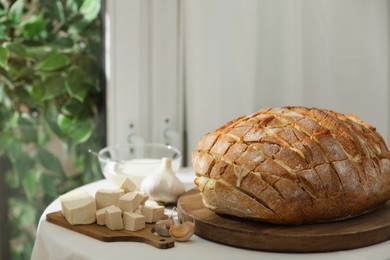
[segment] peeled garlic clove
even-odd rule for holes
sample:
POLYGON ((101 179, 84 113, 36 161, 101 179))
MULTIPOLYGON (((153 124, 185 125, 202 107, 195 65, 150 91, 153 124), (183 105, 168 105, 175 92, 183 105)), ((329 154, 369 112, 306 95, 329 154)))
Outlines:
POLYGON ((159 220, 157 221, 154 227, 154 230, 157 234, 161 236, 168 237, 170 236, 169 231, 169 230, 174 224, 173 219, 171 218, 167 218, 169 219, 159 220))
POLYGON ((190 239, 194 233, 195 229, 195 223, 188 221, 187 221, 183 223, 175 226, 172 226, 169 230, 169 234, 178 241, 186 241, 190 239))

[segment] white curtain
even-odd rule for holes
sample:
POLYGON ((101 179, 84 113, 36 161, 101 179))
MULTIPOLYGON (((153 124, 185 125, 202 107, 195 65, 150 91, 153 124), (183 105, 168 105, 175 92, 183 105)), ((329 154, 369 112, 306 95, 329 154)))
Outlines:
POLYGON ((269 106, 300 105, 328 108, 345 113, 352 112, 375 126, 390 145, 389 37, 390 21, 389 15, 390 3, 385 0, 368 1, 363 0, 142 0, 118 0, 106 2, 106 55, 108 138, 108 144, 128 142, 130 136, 141 137, 143 141, 169 143, 183 149, 189 157, 203 135, 237 116, 252 113, 261 108, 269 106), (183 135, 187 138, 186 150, 182 145, 183 135))
POLYGON ((351 112, 374 125, 389 143, 390 139, 389 120, 390 111, 389 102, 389 2, 384 0, 373 1, 359 0, 261 0, 183 0, 182 4, 184 43, 186 126, 188 141, 187 147, 189 155, 203 135, 237 116, 250 113, 267 106, 302 105, 333 109, 344 113, 351 112))

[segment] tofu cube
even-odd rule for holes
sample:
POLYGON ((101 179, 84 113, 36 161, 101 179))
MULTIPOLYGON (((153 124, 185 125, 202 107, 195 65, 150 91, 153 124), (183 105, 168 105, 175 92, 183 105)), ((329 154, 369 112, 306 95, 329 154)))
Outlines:
POLYGON ((140 205, 144 205, 145 203, 149 198, 149 197, 145 192, 141 191, 136 191, 134 192, 138 194, 137 199, 138 197, 139 201, 140 205))
POLYGON ((141 195, 135 192, 129 192, 119 198, 119 206, 123 212, 124 211, 132 212, 135 211, 140 205, 140 201, 141 203, 142 199, 141 195))
POLYGON ((121 189, 100 189, 96 192, 95 196, 96 204, 97 209, 99 209, 107 207, 112 205, 117 206, 119 206, 119 199, 123 194, 124 196, 124 191, 121 189))
POLYGON ((105 208, 105 217, 106 225, 109 229, 114 230, 118 230, 123 229, 123 224, 122 213, 119 207, 113 206, 111 207, 109 207, 105 208))
POLYGON ((108 206, 108 207, 97 210, 96 213, 97 224, 100 225, 106 225, 106 209, 112 208, 116 208, 116 206, 112 205, 110 206, 108 206))
POLYGON ((124 212, 123 215, 124 228, 127 230, 132 231, 137 231, 142 229, 145 228, 145 216, 136 213, 128 212, 124 212))
POLYGON ((98 225, 106 225, 105 216, 105 208, 103 208, 96 211, 96 220, 98 225))
POLYGON ((135 213, 142 215, 142 206, 140 206, 134 211, 132 212, 135 213))
POLYGON ((125 193, 132 192, 136 190, 136 184, 135 184, 127 177, 125 177, 121 184, 119 188, 124 190, 125 193))
POLYGON ((158 220, 163 219, 165 218, 164 211, 164 207, 162 206, 142 206, 142 213, 145 217, 146 224, 147 223, 152 223, 157 221, 158 220))
POLYGON ((60 196, 60 200, 62 208, 62 211, 66 219, 71 225, 84 224, 90 224, 96 222, 96 206, 94 198, 90 194, 84 190, 76 190, 60 196))

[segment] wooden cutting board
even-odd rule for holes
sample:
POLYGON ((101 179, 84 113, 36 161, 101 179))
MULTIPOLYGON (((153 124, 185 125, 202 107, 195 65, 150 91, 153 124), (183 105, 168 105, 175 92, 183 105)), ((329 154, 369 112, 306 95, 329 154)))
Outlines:
POLYGON ((177 206, 179 217, 183 222, 189 220, 195 222, 196 226, 195 234, 206 239, 228 245, 238 247, 258 250, 278 252, 324 252, 350 249, 368 246, 379 243, 390 239, 390 201, 384 206, 368 214, 347 220, 329 223, 293 226, 276 225, 230 217, 216 214, 204 206, 199 191, 194 189, 181 196, 177 206))
POLYGON ((104 226, 97 225, 96 223, 92 224, 84 225, 70 225, 60 210, 46 215, 46 219, 47 221, 60 226, 74 231, 105 242, 129 241, 142 242, 153 246, 160 249, 165 249, 174 247, 174 239, 171 237, 164 237, 153 234, 153 228, 154 224, 146 224, 146 227, 144 229, 134 232, 126 230, 117 230, 113 231, 104 226))

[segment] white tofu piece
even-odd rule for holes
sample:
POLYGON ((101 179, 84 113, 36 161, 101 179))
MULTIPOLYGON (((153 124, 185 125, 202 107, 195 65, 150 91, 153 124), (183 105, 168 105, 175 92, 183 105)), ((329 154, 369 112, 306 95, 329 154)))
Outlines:
POLYGON ((127 230, 132 231, 137 231, 142 229, 145 228, 145 216, 136 213, 128 212, 124 212, 123 215, 124 228, 127 230))
POLYGON ((96 206, 94 198, 90 194, 84 190, 77 190, 65 194, 60 196, 60 200, 62 208, 62 211, 66 219, 71 225, 84 224, 90 224, 96 222, 96 206))
POLYGON ((117 206, 119 206, 119 199, 123 194, 124 196, 124 191, 121 189, 100 189, 96 192, 95 196, 96 204, 97 209, 99 209, 107 207, 112 205, 117 206))
POLYGON ((123 229, 123 225, 122 212, 119 207, 114 206, 110 206, 106 208, 105 209, 105 219, 106 225, 109 229, 114 230, 118 230, 123 229))
POLYGON ((122 211, 126 211, 131 212, 135 211, 140 205, 140 203, 143 199, 143 198, 139 193, 133 192, 129 192, 119 198, 119 207, 120 207, 122 211))
POLYGON ((132 213, 136 213, 142 215, 142 206, 140 206, 132 213))
MULTIPOLYGON (((103 208, 96 211, 96 220, 98 225, 106 225, 105 216, 105 209, 107 208, 103 208)), ((111 206, 109 207, 113 207, 115 206, 111 206)))
POLYGON ((158 221, 158 220, 166 218, 166 217, 164 214, 164 206, 142 206, 142 213, 145 217, 146 224, 147 223, 152 223, 158 221))
POLYGON ((140 205, 145 205, 145 203, 149 198, 149 197, 146 192, 140 191, 133 191, 138 194, 138 197, 137 197, 140 201, 139 200, 140 205))
POLYGON ((105 209, 100 209, 96 211, 96 221, 98 225, 105 225, 105 209))
POLYGON ((124 190, 125 193, 132 192, 136 190, 136 184, 131 181, 128 177, 125 177, 121 184, 119 188, 124 190))

